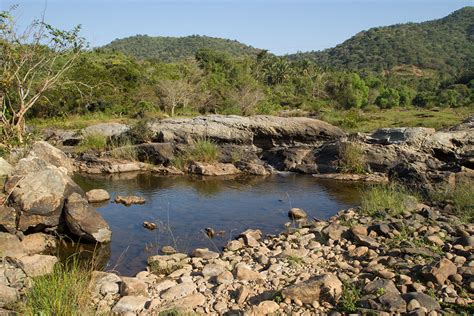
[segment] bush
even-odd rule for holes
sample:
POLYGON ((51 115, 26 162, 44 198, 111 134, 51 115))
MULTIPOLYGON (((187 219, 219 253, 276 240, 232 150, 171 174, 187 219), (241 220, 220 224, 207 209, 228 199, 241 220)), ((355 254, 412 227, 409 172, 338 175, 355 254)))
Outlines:
POLYGON ((353 283, 344 282, 343 287, 343 291, 339 304, 343 311, 353 313, 357 311, 357 306, 358 308, 359 301, 361 298, 361 292, 359 288, 353 283))
POLYGON ((361 174, 365 173, 365 160, 364 153, 360 146, 350 143, 343 143, 341 146, 341 155, 339 163, 342 171, 346 173, 350 173, 361 174))
POLYGON ((143 119, 138 121, 130 127, 129 131, 127 132, 129 136, 129 140, 133 143, 137 144, 142 143, 148 143, 152 141, 155 134, 151 129, 149 126, 149 120, 147 119, 143 119))
POLYGON ((63 316, 88 314, 89 293, 88 288, 90 282, 92 269, 80 264, 77 258, 68 260, 66 263, 58 263, 51 274, 34 279, 34 286, 26 293, 24 302, 19 306, 20 314, 27 315, 50 315, 63 316))
POLYGON ((220 154, 218 146, 213 142, 209 140, 200 140, 195 142, 189 152, 189 160, 191 160, 208 163, 216 162, 219 158, 220 154))
POLYGON ((387 211, 391 216, 396 215, 408 210, 409 205, 417 202, 417 197, 410 194, 405 188, 400 185, 395 183, 383 184, 374 185, 361 191, 361 206, 364 213, 370 216, 379 216, 383 214, 380 212, 387 211))
POLYGON ((78 149, 80 152, 84 152, 90 150, 103 151, 106 149, 107 145, 107 137, 102 134, 89 134, 85 136, 84 136, 83 140, 80 143, 78 149))

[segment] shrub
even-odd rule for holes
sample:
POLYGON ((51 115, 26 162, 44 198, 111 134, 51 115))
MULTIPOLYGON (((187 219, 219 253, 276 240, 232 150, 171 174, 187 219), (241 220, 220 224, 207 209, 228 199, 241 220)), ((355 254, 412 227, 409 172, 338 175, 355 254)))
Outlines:
POLYGON ((343 143, 341 146, 341 155, 339 163, 342 171, 346 173, 353 173, 360 174, 365 173, 365 160, 364 153, 360 146, 352 143, 343 143))
POLYGON ((26 293, 24 302, 19 306, 20 314, 27 315, 52 315, 63 316, 88 314, 89 293, 88 288, 90 282, 92 269, 80 264, 77 258, 66 260, 66 263, 58 263, 51 274, 35 278, 33 287, 26 293))
POLYGON ((89 134, 85 136, 84 136, 83 140, 80 143, 78 149, 80 152, 84 152, 90 150, 102 151, 106 149, 107 143, 107 137, 102 134, 89 134))
POLYGON ((374 185, 364 189, 361 193, 361 206, 364 213, 371 216, 380 216, 380 211, 386 211, 391 215, 399 214, 407 210, 409 205, 414 203, 417 201, 417 197, 410 194, 405 188, 400 185, 395 183, 383 184, 374 185))
POLYGON ((133 143, 148 143, 152 141, 155 134, 151 129, 149 125, 149 120, 147 119, 141 119, 131 126, 128 132, 130 142, 133 143))
POLYGON ((194 143, 192 147, 189 151, 189 159, 191 160, 208 163, 216 162, 219 158, 220 154, 218 146, 212 141, 203 139, 198 141, 194 143))
POLYGON ((343 290, 342 295, 340 299, 339 304, 342 309, 347 312, 353 313, 357 311, 358 303, 361 297, 361 292, 359 288, 353 283, 349 283, 347 282, 343 284, 343 290))

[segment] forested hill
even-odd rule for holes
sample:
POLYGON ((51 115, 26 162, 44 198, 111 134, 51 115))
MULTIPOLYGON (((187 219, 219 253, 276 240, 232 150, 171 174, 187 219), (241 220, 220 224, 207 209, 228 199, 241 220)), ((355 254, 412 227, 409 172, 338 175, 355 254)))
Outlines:
POLYGON ((167 62, 171 62, 194 57, 194 55, 199 49, 206 48, 226 53, 234 57, 249 55, 256 55, 260 50, 233 40, 195 35, 183 37, 155 37, 144 35, 138 35, 121 39, 117 39, 102 47, 103 49, 121 52, 127 55, 134 56, 140 59, 155 59, 167 62))
POLYGON ((359 33, 336 47, 318 52, 308 52, 288 55, 289 59, 296 60, 302 58, 312 60, 321 65, 344 69, 357 70, 369 69, 378 71, 391 69, 403 65, 413 65, 422 69, 433 69, 445 74, 458 75, 474 69, 474 7, 465 7, 441 19, 418 23, 399 24, 391 26, 373 28, 359 33))

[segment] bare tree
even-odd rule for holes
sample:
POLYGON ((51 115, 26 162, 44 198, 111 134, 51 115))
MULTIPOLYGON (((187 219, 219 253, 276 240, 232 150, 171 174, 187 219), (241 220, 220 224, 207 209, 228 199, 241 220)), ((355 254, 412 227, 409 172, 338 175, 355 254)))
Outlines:
POLYGON ((45 93, 58 85, 70 68, 75 64, 84 45, 84 39, 79 36, 80 25, 69 31, 59 30, 41 21, 36 21, 30 24, 24 31, 20 32, 16 27, 15 20, 9 11, 2 11, 0 15, 0 108, 0 118, 3 125, 0 134, 7 141, 14 139, 23 144, 25 129, 25 119, 28 112, 40 99, 45 97, 45 93))
POLYGON ((188 106, 195 96, 196 90, 195 86, 182 79, 178 79, 176 80, 163 80, 159 82, 158 87, 158 92, 160 99, 162 105, 165 110, 170 112, 171 116, 175 116, 175 110, 179 107, 184 109, 188 106))

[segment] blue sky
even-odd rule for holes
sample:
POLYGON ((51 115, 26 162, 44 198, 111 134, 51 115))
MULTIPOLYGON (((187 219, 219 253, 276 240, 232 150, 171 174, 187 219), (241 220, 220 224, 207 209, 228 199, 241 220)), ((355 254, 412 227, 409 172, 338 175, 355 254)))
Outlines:
POLYGON ((265 48, 276 54, 284 54, 300 51, 319 50, 335 46, 362 30, 377 26, 389 25, 399 23, 424 21, 442 17, 462 7, 474 5, 474 0, 334 0, 190 0, 186 1, 142 0, 135 1, 129 0, 41 0, 0 0, 2 10, 8 9, 12 4, 18 4, 16 11, 20 27, 35 18, 39 18, 46 6, 45 21, 59 28, 69 29, 78 24, 82 24, 84 35, 92 47, 103 45, 115 39, 138 34, 169 36, 182 36, 195 34, 234 39, 259 48, 265 48))

